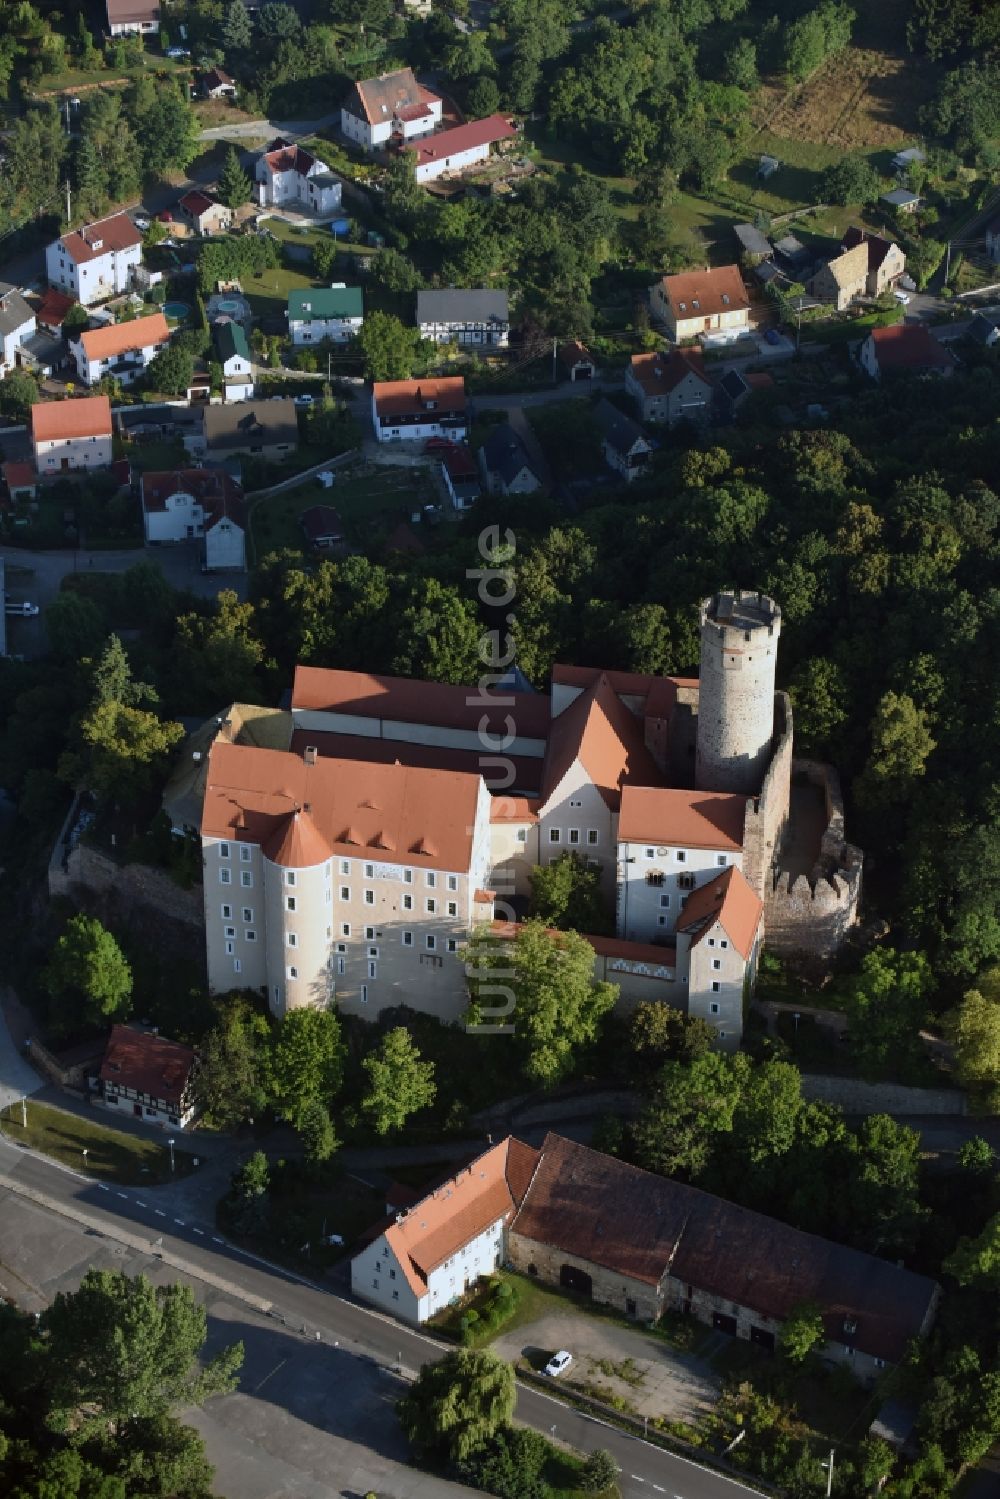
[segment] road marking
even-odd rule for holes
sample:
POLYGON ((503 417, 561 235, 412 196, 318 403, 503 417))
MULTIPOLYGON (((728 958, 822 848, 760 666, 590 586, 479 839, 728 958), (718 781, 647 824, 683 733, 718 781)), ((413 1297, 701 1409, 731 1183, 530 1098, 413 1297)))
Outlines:
POLYGON ((186 1226, 183 1220, 174 1219, 175 1224, 179 1226, 186 1226))
POLYGON ((165 1211, 158 1210, 154 1210, 157 1216, 166 1217, 165 1211))
POLYGON ((630 1477, 637 1482, 644 1483, 646 1480, 642 1477, 640 1475, 630 1474, 630 1477))
POLYGON ((655 1490, 662 1493, 666 1492, 663 1487, 653 1482, 652 1486, 655 1490))
POLYGON ((136 1199, 136 1204, 140 1209, 144 1210, 148 1210, 147 1205, 136 1199))
POLYGON ((197 1227, 193 1227, 193 1232, 199 1235, 204 1235, 204 1230, 197 1227))
POLYGON ((119 1192, 116 1195, 123 1200, 128 1200, 127 1194, 119 1192))
POLYGON ((99 1190, 107 1192, 110 1190, 105 1184, 98 1183, 99 1190))
POLYGON ((223 1244, 226 1242, 222 1238, 214 1237, 213 1235, 213 1242, 217 1244, 223 1244))

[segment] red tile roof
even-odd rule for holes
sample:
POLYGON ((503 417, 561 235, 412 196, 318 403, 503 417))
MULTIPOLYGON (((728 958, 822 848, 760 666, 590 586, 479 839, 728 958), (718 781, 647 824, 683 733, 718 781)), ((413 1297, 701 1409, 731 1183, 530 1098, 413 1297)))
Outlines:
POLYGON ((270 859, 286 864, 301 856, 301 867, 311 867, 337 854, 390 860, 397 864, 459 872, 469 870, 480 783, 479 776, 391 764, 319 758, 311 765, 293 753, 215 742, 210 752, 201 830, 204 836, 259 844, 270 859))
MULTIPOLYGON (((289 748, 293 753, 302 753, 311 745, 325 758, 361 761, 388 765, 397 763, 414 767, 481 775, 483 768, 481 751, 457 749, 411 742, 406 740, 296 728, 293 732, 289 748)), ((506 757, 514 768, 514 788, 527 794, 537 790, 542 772, 542 759, 520 756, 506 757)), ((500 798, 494 796, 493 805, 500 798)))
POLYGON ((156 345, 168 343, 170 333, 165 316, 161 311, 148 316, 83 332, 78 338, 89 361, 107 360, 129 352, 135 352, 156 345))
POLYGON ((736 851, 742 849, 746 806, 748 799, 745 795, 632 785, 623 788, 618 833, 619 842, 665 844, 684 848, 703 848, 736 851))
POLYGON ((439 162, 479 146, 489 145, 512 137, 517 133, 512 117, 495 114, 488 117, 448 129, 414 142, 407 143, 403 148, 416 154, 417 167, 439 162))
POLYGON ((76 299, 50 286, 44 294, 36 314, 36 322, 50 328, 60 328, 68 313, 76 304, 76 299))
POLYGON ((299 515, 299 523, 308 541, 314 544, 321 540, 342 540, 344 536, 344 525, 339 513, 334 507, 326 505, 316 505, 308 508, 299 515))
POLYGON ((485 713, 491 733, 503 732, 507 714, 514 720, 518 735, 544 739, 549 729, 549 698, 543 694, 494 692, 498 704, 494 709, 487 694, 481 695, 478 687, 449 685, 398 677, 297 665, 292 690, 291 709, 303 709, 421 724, 430 724, 477 731, 485 713))
POLYGON ((176 1106, 180 1104, 195 1061, 195 1053, 191 1048, 155 1034, 141 1031, 125 1025, 114 1024, 107 1046, 99 1075, 102 1082, 132 1089, 176 1106))
POLYGON ((141 481, 141 496, 145 512, 165 512, 168 498, 179 493, 191 495, 202 507, 212 524, 223 518, 231 519, 244 528, 246 524, 246 506, 240 486, 222 469, 183 469, 171 471, 149 471, 143 474, 141 481))
POLYGON ((192 190, 182 196, 179 201, 179 206, 193 218, 199 217, 214 206, 220 206, 215 198, 199 190, 192 190))
POLYGON ((558 359, 565 367, 572 368, 581 363, 587 363, 596 366, 596 361, 583 343, 577 340, 559 343, 558 350, 558 359))
POLYGON ((746 960, 750 956, 763 914, 763 904, 736 866, 730 866, 725 872, 693 891, 686 899, 678 924, 678 931, 694 934, 691 939, 692 947, 718 922, 738 953, 746 960))
POLYGON ((662 277, 661 286, 676 317, 682 320, 740 310, 749 309, 750 301, 738 266, 730 265, 662 277))
POLYGON ((873 329, 869 336, 873 342, 877 364, 880 369, 911 369, 952 368, 955 362, 953 356, 931 333, 924 324, 901 323, 873 329))
MULTIPOLYGON (((672 968, 676 967, 676 947, 672 944, 639 943, 613 937, 581 933, 584 939, 598 956, 672 968)), ((516 941, 523 929, 523 923, 493 919, 490 929, 493 936, 502 941, 516 941)), ((566 935, 557 929, 548 928, 549 935, 557 939, 566 935)))
POLYGON ((545 759, 542 794, 546 802, 552 797, 575 761, 579 762, 610 808, 618 810, 622 786, 628 781, 653 787, 662 783, 662 776, 644 742, 642 723, 621 701, 604 673, 552 721, 545 759))
POLYGON ((2 466, 3 477, 10 492, 22 488, 35 487, 38 481, 34 464, 27 462, 8 461, 2 466))
POLYGON ((437 102, 437 96, 430 93, 419 84, 410 68, 403 68, 377 77, 359 81, 354 84, 345 105, 348 112, 356 116, 360 114, 371 126, 391 121, 394 115, 402 115, 402 111, 422 103, 437 102))
POLYGON ((453 412, 463 412, 467 409, 464 377, 444 377, 446 378, 373 383, 373 395, 376 411, 383 422, 394 416, 422 415, 435 409, 438 414, 453 412))
POLYGON ((693 375, 707 387, 709 383, 705 374, 703 361, 700 352, 673 350, 668 354, 646 353, 631 356, 630 367, 631 375, 639 384, 646 395, 653 397, 669 393, 687 377, 693 375))
POLYGON ((293 171, 306 178, 317 159, 297 145, 283 145, 264 154, 264 159, 273 173, 293 171))
POLYGON ((85 226, 80 229, 64 235, 61 242, 67 254, 77 264, 84 264, 111 251, 119 251, 142 244, 143 236, 126 214, 118 214, 85 226))
POLYGON ((107 396, 93 396, 48 402, 38 402, 31 407, 31 421, 32 435, 35 442, 69 439, 92 436, 112 436, 112 421, 110 403, 107 396))

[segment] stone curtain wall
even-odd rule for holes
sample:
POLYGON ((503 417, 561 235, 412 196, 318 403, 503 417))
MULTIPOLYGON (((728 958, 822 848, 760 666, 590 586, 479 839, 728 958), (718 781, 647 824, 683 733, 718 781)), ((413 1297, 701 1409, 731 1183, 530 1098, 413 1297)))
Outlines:
POLYGON ((204 920, 201 889, 184 890, 164 871, 138 863, 120 865, 98 850, 80 843, 73 849, 65 863, 49 869, 49 892, 51 897, 60 896, 76 899, 78 893, 100 898, 114 897, 114 902, 131 912, 146 908, 157 915, 192 928, 203 941, 204 920))
MULTIPOLYGON (((748 882, 759 896, 764 900, 789 814, 793 743, 793 719, 791 701, 786 693, 778 691, 775 695, 775 713, 774 748, 759 796, 748 800, 744 825, 743 872, 748 882)), ((770 936, 766 917, 765 933, 770 947, 770 936)))
POLYGON ((765 891, 765 939, 767 950, 777 955, 801 959, 822 965, 830 962, 858 920, 862 885, 863 854, 859 848, 846 842, 843 803, 839 779, 834 767, 810 760, 791 760, 792 773, 823 789, 828 822, 821 838, 820 855, 809 876, 780 871, 765 891))

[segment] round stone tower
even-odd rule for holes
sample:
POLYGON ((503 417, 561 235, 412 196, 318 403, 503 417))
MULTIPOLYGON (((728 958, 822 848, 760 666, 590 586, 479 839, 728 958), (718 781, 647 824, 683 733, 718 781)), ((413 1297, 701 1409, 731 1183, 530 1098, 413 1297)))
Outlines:
POLYGON ((696 783, 698 789, 759 794, 769 761, 774 729, 775 668, 781 621, 780 607, 769 597, 759 592, 720 592, 701 604, 700 684, 697 729, 696 783))

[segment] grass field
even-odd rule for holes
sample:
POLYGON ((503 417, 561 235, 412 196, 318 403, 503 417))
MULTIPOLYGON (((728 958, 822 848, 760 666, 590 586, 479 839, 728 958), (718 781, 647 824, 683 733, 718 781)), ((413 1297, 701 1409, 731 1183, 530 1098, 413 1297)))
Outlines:
MULTIPOLYGON (((171 1180, 170 1153, 166 1142, 169 1134, 149 1139, 120 1132, 78 1115, 49 1107, 30 1099, 26 1103, 27 1129, 23 1126, 21 1104, 10 1105, 0 1117, 3 1132, 12 1142, 26 1145, 76 1170, 108 1182, 124 1185, 158 1184, 171 1180)), ((193 1171, 193 1156, 189 1151, 174 1147, 175 1177, 193 1171)))
POLYGON ((244 278, 244 291, 256 318, 273 318, 286 310, 288 296, 291 290, 309 288, 318 284, 312 276, 305 271, 294 270, 288 267, 265 270, 260 276, 249 276, 244 278))
POLYGON ((315 481, 273 496, 255 504, 251 517, 251 539, 255 558, 278 548, 305 549, 298 518, 309 506, 320 504, 333 506, 346 524, 350 538, 360 543, 369 543, 380 530, 387 530, 411 511, 438 500, 426 469, 370 467, 341 478, 328 490, 315 481))
POLYGON ((180 438, 175 441, 163 440, 126 442, 116 438, 114 444, 114 458, 128 458, 133 468, 142 471, 163 471, 190 466, 190 459, 180 438))
POLYGON ((754 116, 772 132, 791 139, 831 146, 839 152, 894 150, 919 134, 919 107, 933 93, 940 69, 925 59, 854 44, 825 62, 810 79, 790 92, 775 84, 761 90, 754 116))

